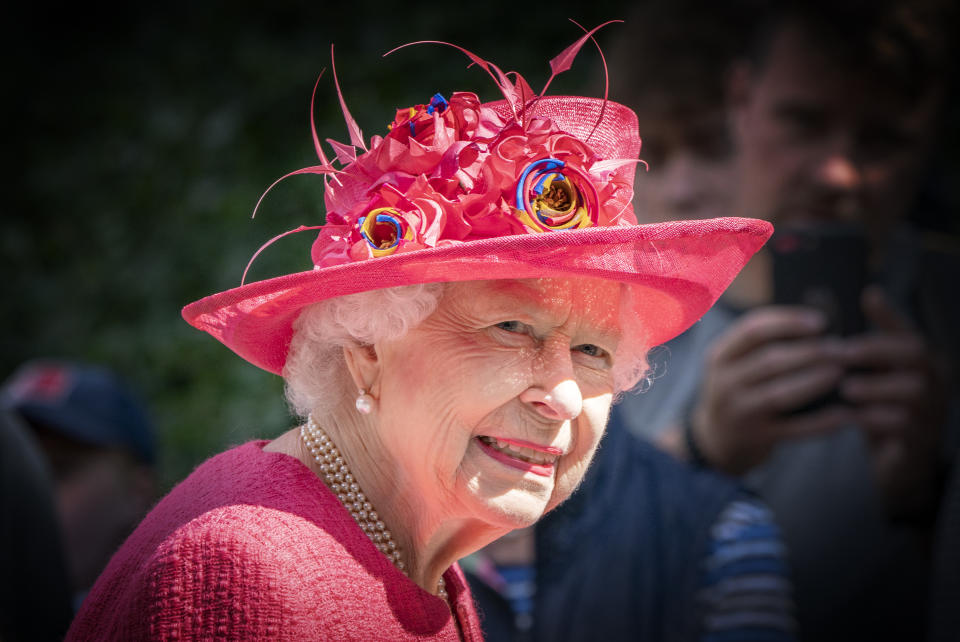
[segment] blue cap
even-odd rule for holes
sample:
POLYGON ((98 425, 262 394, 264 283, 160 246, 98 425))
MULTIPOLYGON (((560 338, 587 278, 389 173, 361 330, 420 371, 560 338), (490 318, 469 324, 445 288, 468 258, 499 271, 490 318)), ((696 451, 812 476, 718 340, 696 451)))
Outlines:
POLYGON ((45 361, 30 362, 20 367, 7 381, 0 392, 0 404, 22 416, 29 423, 45 426, 73 440, 90 445, 124 448, 144 463, 153 464, 156 456, 154 430, 143 404, 121 380, 106 368, 71 362, 45 361))

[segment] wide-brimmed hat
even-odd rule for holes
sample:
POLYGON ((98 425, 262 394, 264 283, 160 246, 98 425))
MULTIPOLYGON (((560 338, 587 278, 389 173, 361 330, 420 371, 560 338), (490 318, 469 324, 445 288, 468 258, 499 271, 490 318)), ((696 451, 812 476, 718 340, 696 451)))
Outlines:
MULTIPOLYGON (((552 277, 591 277, 623 282, 635 289, 634 312, 642 319, 651 345, 661 344, 685 330, 705 313, 773 230, 767 221, 732 218, 637 225, 631 203, 640 147, 636 115, 628 108, 603 98, 535 95, 520 75, 503 74, 495 65, 466 52, 498 81, 505 100, 484 104, 472 93, 437 94, 427 103, 399 110, 383 136, 374 136, 368 146, 341 99, 353 145, 331 142, 341 169, 328 161, 313 130, 320 165, 295 172, 324 174, 327 217, 320 229, 311 253, 311 269, 248 284, 204 298, 185 307, 182 315, 192 325, 209 333, 246 360, 272 373, 282 373, 297 316, 309 304, 358 292, 420 283, 552 277)), ((563 70, 586 36, 550 62, 555 73, 563 70)))

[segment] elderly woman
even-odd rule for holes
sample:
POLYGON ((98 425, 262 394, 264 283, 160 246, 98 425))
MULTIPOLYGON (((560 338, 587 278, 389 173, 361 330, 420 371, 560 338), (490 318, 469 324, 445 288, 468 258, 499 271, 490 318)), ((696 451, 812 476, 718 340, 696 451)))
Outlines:
MULTIPOLYGON (((366 143, 344 107, 353 145, 335 145, 342 169, 334 169, 317 144, 321 164, 303 171, 327 174, 327 216, 312 250, 312 270, 245 285, 189 305, 183 315, 250 362, 285 377, 289 402, 304 422, 271 442, 251 442, 210 459, 162 500, 114 557, 75 620, 70 639, 210 638, 479 640, 478 620, 457 560, 513 529, 531 524, 573 493, 592 460, 615 396, 641 379, 646 348, 675 336, 701 316, 770 233, 767 223, 734 219, 639 226, 630 206, 639 145, 635 115, 619 104, 583 97, 533 97, 525 81, 480 61, 498 81, 506 99, 485 105, 468 92, 398 111, 388 131, 366 143)), ((565 51, 568 61, 587 37, 565 51)))

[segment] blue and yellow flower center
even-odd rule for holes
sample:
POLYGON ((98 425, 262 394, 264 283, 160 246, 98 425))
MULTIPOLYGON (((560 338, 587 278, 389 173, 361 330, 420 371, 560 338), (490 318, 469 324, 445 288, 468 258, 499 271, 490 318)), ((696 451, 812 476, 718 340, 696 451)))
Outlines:
POLYGON ((372 210, 365 216, 358 219, 357 223, 360 234, 371 248, 371 254, 375 257, 390 255, 396 251, 402 241, 408 241, 413 239, 413 232, 395 208, 389 207, 383 207, 372 210))
POLYGON ((515 209, 518 217, 531 231, 540 232, 556 230, 585 228, 596 224, 596 202, 589 205, 578 183, 588 179, 583 173, 567 167, 563 161, 551 157, 532 162, 522 172, 517 184, 516 190, 515 209))

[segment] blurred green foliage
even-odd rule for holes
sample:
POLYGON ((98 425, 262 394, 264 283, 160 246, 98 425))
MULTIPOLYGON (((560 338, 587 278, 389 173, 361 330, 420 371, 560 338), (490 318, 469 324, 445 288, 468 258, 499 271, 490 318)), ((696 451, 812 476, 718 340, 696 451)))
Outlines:
MULTIPOLYGON (((161 482, 168 488, 210 454, 254 437, 274 437, 290 425, 280 379, 248 364, 179 318, 180 307, 196 299, 238 285, 247 260, 263 242, 282 231, 323 221, 322 179, 313 176, 291 178, 268 195, 255 221, 249 217, 259 195, 276 177, 314 162, 308 117, 310 92, 319 71, 329 65, 331 43, 336 43, 338 72, 347 103, 367 136, 383 131, 395 109, 424 101, 437 91, 472 90, 485 99, 498 98, 493 83, 456 50, 431 44, 408 48, 381 60, 381 54, 397 45, 421 39, 446 40, 466 47, 508 69, 520 70, 536 90, 549 75, 548 60, 581 35, 568 16, 589 27, 619 15, 617 7, 561 2, 544 9, 426 3, 408 5, 363 1, 337 3, 198 3, 181 1, 105 9, 83 5, 19 7, 8 12, 3 39, 8 70, 3 111, 6 129, 3 233, 0 237, 3 302, 0 375, 6 376, 22 361, 39 356, 72 358, 107 364, 127 378, 148 399, 159 430, 161 482)), ((260 257, 250 275, 253 280, 309 268, 310 233, 280 240, 260 257)), ((571 71, 555 81, 550 93, 595 93, 603 74, 596 51, 586 46, 571 71)), ((348 140, 329 70, 318 90, 316 120, 320 137, 348 140)), ((599 36, 602 44, 621 25, 613 25, 599 36)))

